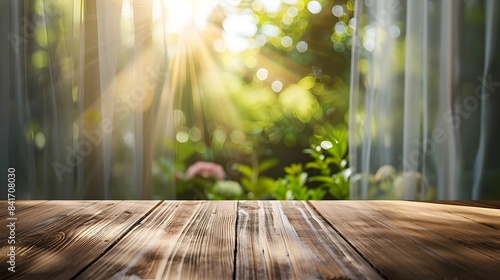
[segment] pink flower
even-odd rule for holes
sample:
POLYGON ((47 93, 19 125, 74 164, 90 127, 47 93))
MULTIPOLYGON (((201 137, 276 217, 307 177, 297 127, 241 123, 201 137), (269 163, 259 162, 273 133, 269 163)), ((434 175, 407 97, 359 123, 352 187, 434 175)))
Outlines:
POLYGON ((189 179, 193 178, 197 176, 201 176, 206 178, 210 177, 214 177, 222 181, 225 177, 225 173, 222 167, 222 166, 219 165, 211 162, 207 162, 199 161, 190 166, 187 170, 186 174, 189 179))

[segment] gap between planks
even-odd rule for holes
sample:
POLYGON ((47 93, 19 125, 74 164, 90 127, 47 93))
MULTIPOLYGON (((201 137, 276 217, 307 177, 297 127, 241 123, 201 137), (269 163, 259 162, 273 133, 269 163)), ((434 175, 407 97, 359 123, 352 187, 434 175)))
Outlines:
POLYGON ((236 275, 238 279, 382 279, 383 277, 376 271, 328 224, 322 216, 304 201, 242 201, 238 209, 239 214, 236 275))
POLYGON ((240 221, 239 218, 239 213, 240 201, 238 200, 236 204, 237 213, 236 216, 234 236, 235 244, 234 248, 233 263, 233 275, 232 279, 235 280, 237 279, 237 265, 238 245, 238 225, 240 221))
POLYGON ((326 224, 328 224, 346 243, 362 258, 379 274, 381 278, 386 279, 388 279, 387 278, 381 270, 361 251, 358 248, 358 247, 353 244, 352 243, 347 236, 344 236, 344 234, 336 228, 334 224, 330 222, 328 218, 324 216, 322 212, 317 209, 313 203, 314 201, 308 200, 307 202, 310 206, 313 210, 314 209, 318 216, 320 216, 326 224))
MULTIPOLYGON (((282 276, 289 278, 307 277, 312 278, 379 278, 384 276, 425 276, 425 268, 433 267, 442 275, 448 275, 442 268, 453 268, 457 272, 463 270, 457 266, 474 268, 474 263, 464 260, 448 258, 448 263, 443 263, 442 258, 430 257, 427 264, 413 271, 416 275, 408 275, 408 267, 403 267, 408 260, 400 259, 406 255, 418 262, 420 257, 428 255, 430 248, 441 250, 439 254, 449 253, 442 244, 435 243, 435 238, 446 244, 458 244, 462 251, 484 261, 482 266, 488 266, 488 259, 500 256, 494 251, 487 251, 488 246, 498 249, 500 245, 493 239, 487 243, 476 243, 475 234, 462 234, 449 227, 454 220, 476 225, 478 234, 480 226, 491 226, 480 231, 498 237, 499 221, 490 219, 499 211, 485 208, 439 205, 417 202, 362 202, 356 201, 314 202, 294 201, 178 202, 160 201, 150 207, 142 207, 133 214, 136 218, 123 220, 130 223, 121 225, 120 235, 105 246, 97 241, 104 236, 109 236, 109 226, 103 219, 126 209, 139 209, 130 202, 56 201, 57 209, 46 207, 46 202, 20 204, 21 214, 31 218, 33 225, 19 225, 19 237, 26 235, 35 248, 29 252, 43 254, 36 247, 39 242, 34 237, 60 233, 62 223, 78 223, 90 230, 98 226, 101 234, 92 233, 93 241, 83 240, 94 252, 84 267, 74 271, 73 277, 85 278, 91 269, 109 269, 109 258, 120 256, 125 248, 118 248, 122 243, 134 246, 144 232, 150 231, 156 235, 154 226, 162 227, 178 238, 175 243, 166 244, 176 253, 161 260, 165 267, 157 266, 156 277, 184 276, 199 277, 193 266, 202 264, 206 277, 209 270, 207 263, 211 256, 203 246, 208 240, 201 237, 206 235, 223 236, 209 251, 220 251, 223 261, 216 264, 218 279, 275 278, 282 276), (416 243, 421 245, 416 251, 407 251, 384 247, 390 254, 383 250, 374 255, 366 247, 360 246, 360 236, 371 230, 374 236, 380 236, 369 246, 376 247, 381 243, 401 245, 396 239, 388 240, 381 232, 401 235, 404 246, 414 248, 416 243), (441 215, 450 229, 441 235, 442 222, 428 225, 420 218, 441 215), (176 221, 167 220, 174 211, 185 223, 177 221, 177 231, 170 228, 176 221), (391 258, 399 263, 399 267, 384 267, 383 257, 391 258), (101 205, 106 216, 92 214, 92 204, 101 205), (193 256, 183 249, 185 245, 197 252, 193 256), (350 256, 351 262, 338 261, 341 256, 350 256), (359 222, 370 224, 377 229, 361 227, 359 222), (263 253, 253 250, 255 244, 264 249, 263 253), (260 267, 243 262, 266 263, 260 267), (219 227, 228 229, 229 233, 220 231, 219 227), (351 225, 359 230, 350 232, 351 225), (252 225, 249 216, 255 217, 252 225), (74 209, 69 214, 64 209, 74 209), (174 209, 183 204, 182 210, 174 209), (255 241, 249 246, 248 239, 255 241), (214 221, 219 226, 214 226, 210 221, 214 221), (201 224, 194 221, 201 218, 201 224), (244 258, 252 255, 252 260, 244 258), (427 240, 421 238, 433 236, 427 240), (186 259, 188 263, 179 262, 186 259)), ((149 267, 137 263, 131 265, 127 271, 135 275, 141 271, 147 274, 149 267)), ((489 276, 487 268, 476 267, 474 271, 463 271, 462 276, 480 276, 481 272, 489 276)), ((63 248, 74 246, 70 232, 65 232, 63 248)), ((110 277, 117 274, 103 274, 110 277)), ((121 263, 122 268, 129 265, 121 263)))
POLYGON ((79 275, 78 279, 140 278, 147 279, 233 279, 234 267, 235 229, 237 212, 236 201, 166 201, 148 216, 126 236, 118 242, 108 252, 79 275))
MULTIPOLYGON (((16 249, 16 267, 20 270, 13 274, 1 273, 0 279, 17 279, 21 278, 42 279, 52 278, 57 279, 68 279, 72 277, 113 243, 114 239, 128 232, 128 228, 148 210, 159 202, 153 201, 132 202, 128 201, 83 201, 57 201, 39 204, 16 214, 20 222, 16 227, 16 249)), ((2 262, 0 268, 5 269, 6 263, 2 262)), ((3 246, 0 250, 3 254, 7 247, 3 246)))
POLYGON ((160 201, 149 210, 140 218, 133 223, 128 230, 127 230, 120 236, 108 247, 98 256, 87 265, 74 276, 73 275, 72 279, 75 279, 93 264, 99 260, 101 258, 109 251, 121 240, 124 238, 136 227, 149 215, 165 201, 162 201, 164 200, 160 201))
POLYGON ((167 201, 144 218, 139 227, 135 227, 78 275, 78 279, 99 279, 133 277, 175 279, 284 279, 379 279, 383 278, 340 236, 326 223, 324 218, 306 202, 300 201, 291 202, 281 201, 227 202, 171 202, 167 201), (211 241, 215 238, 223 240, 214 246, 211 241), (207 222, 222 213, 222 219, 207 222), (264 255, 252 248, 264 245, 261 249, 264 255), (230 259, 230 263, 225 263, 224 259, 230 259), (221 231, 216 228, 227 228, 221 231), (227 230, 231 234, 223 234, 227 230))

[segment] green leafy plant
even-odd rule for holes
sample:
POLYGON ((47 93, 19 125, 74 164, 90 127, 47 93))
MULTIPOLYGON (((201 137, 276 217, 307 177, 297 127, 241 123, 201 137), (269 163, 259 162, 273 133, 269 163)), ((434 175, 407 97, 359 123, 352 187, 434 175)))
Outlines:
POLYGON ((308 179, 308 175, 305 171, 304 173, 302 164, 292 164, 291 166, 283 168, 286 174, 284 178, 280 178, 275 181, 276 188, 273 194, 274 198, 281 200, 319 200, 323 198, 326 194, 326 190, 319 188, 309 188, 305 185, 308 179))
POLYGON ((232 168, 239 172, 242 176, 241 180, 241 184, 247 192, 247 197, 250 199, 258 198, 262 198, 269 195, 273 192, 274 188, 274 179, 266 176, 261 176, 260 174, 270 169, 278 164, 278 160, 274 158, 267 159, 259 162, 257 157, 254 155, 252 162, 252 166, 243 164, 234 164, 232 168))
POLYGON ((316 141, 312 144, 310 149, 303 151, 312 157, 313 161, 307 163, 306 168, 317 170, 318 175, 311 176, 310 181, 320 183, 320 187, 326 187, 334 198, 339 199, 348 199, 349 195, 349 180, 351 172, 347 165, 348 134, 346 128, 332 128, 331 126, 327 126, 325 135, 316 135, 316 141))

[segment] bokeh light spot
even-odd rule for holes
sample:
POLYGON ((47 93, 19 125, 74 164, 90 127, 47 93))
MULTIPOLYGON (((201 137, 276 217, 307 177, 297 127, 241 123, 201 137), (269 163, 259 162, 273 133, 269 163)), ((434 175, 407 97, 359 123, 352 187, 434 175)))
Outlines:
POLYGON ((268 70, 264 68, 261 68, 257 70, 256 75, 259 80, 263 80, 262 81, 267 79, 268 75, 268 70))
POLYGON ((317 14, 321 12, 322 8, 321 4, 317 1, 310 1, 307 5, 308 10, 313 14, 317 14))
POLYGON ((340 5, 335 5, 332 9, 332 14, 337 17, 339 17, 343 14, 344 10, 342 6, 340 5))
POLYGON ((220 126, 214 131, 213 135, 213 139, 219 143, 222 144, 225 142, 227 135, 225 128, 221 126, 220 126))
POLYGON ((390 37, 394 38, 398 38, 399 37, 401 32, 399 28, 400 27, 398 27, 394 25, 389 28, 389 33, 390 37))
POLYGON ((202 131, 200 129, 196 127, 193 127, 189 129, 189 135, 190 139, 194 142, 197 142, 201 140, 202 135, 202 131))
POLYGON ((290 6, 287 10, 287 14, 292 17, 293 17, 297 16, 298 12, 298 11, 297 7, 293 6, 291 8, 290 6))
POLYGON ((333 147, 333 145, 330 141, 324 140, 326 141, 322 141, 320 145, 323 149, 327 150, 333 147))
POLYGON ((262 2, 263 6, 264 4, 264 9, 269 13, 274 13, 278 12, 281 7, 281 0, 267 0, 262 2))
POLYGON ((181 143, 183 143, 187 142, 189 138, 189 134, 185 131, 178 131, 176 135, 176 140, 181 143))
POLYGON ((335 25, 335 32, 341 35, 345 34, 346 30, 346 24, 343 22, 337 22, 335 25))
POLYGON ((35 146, 39 149, 42 149, 44 146, 46 141, 45 137, 43 133, 39 131, 39 132, 36 133, 34 137, 34 142, 35 146))
POLYGON ((274 37, 278 36, 281 32, 281 29, 273 24, 267 23, 263 25, 261 29, 263 34, 267 36, 268 37, 274 37))
POLYGON ((281 41, 282 46, 286 48, 289 48, 293 43, 293 39, 289 36, 284 36, 281 41))
POLYGON ((275 81, 271 84, 272 91, 273 90, 275 92, 279 92, 283 89, 283 85, 281 81, 277 80, 275 81))
POLYGON ((297 43, 296 47, 297 51, 298 51, 302 53, 306 51, 307 51, 308 47, 308 45, 305 41, 301 41, 297 43))
POLYGON ((288 25, 292 24, 293 21, 293 17, 287 14, 285 14, 282 18, 282 23, 286 25, 288 25))

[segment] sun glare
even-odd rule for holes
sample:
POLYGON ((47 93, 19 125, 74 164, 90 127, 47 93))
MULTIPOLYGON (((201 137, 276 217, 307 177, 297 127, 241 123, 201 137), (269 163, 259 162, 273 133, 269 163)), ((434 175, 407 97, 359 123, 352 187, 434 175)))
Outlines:
MULTIPOLYGON (((190 138, 187 128, 197 128, 201 137, 194 137, 200 141, 212 141, 205 138, 216 132, 210 128, 210 123, 218 123, 224 126, 229 135, 244 121, 233 100, 235 91, 241 91, 246 86, 243 81, 251 81, 260 87, 267 87, 271 93, 278 95, 286 91, 289 86, 299 80, 298 70, 290 65, 298 66, 288 55, 279 51, 279 49, 303 54, 310 49, 306 41, 296 39, 294 33, 284 25, 290 25, 292 21, 298 22, 301 15, 306 8, 304 4, 295 6, 298 0, 256 0, 250 4, 232 0, 157 0, 157 6, 153 8, 153 18, 161 38, 165 38, 169 60, 169 80, 170 102, 175 110, 181 110, 186 117, 176 136, 177 143, 185 143, 190 138), (278 23, 270 18, 260 23, 262 14, 281 12, 283 16, 283 23, 278 23), (278 49, 262 48, 265 44, 271 44, 278 49), (159 20, 155 15, 157 8, 161 11, 159 20), (238 79, 235 73, 241 73, 244 79, 238 79)), ((317 11, 318 7, 313 6, 312 10, 317 11)), ((216 137, 214 141, 223 139, 216 137)))
POLYGON ((166 0, 168 16, 167 26, 169 31, 176 33, 182 32, 187 25, 193 22, 194 14, 193 6, 191 2, 186 1, 170 0, 166 0))
POLYGON ((185 28, 192 25, 199 31, 203 31, 207 26, 207 21, 218 2, 213 0, 163 0, 166 6, 167 16, 167 29, 169 33, 175 33, 179 34, 183 32, 185 28))

